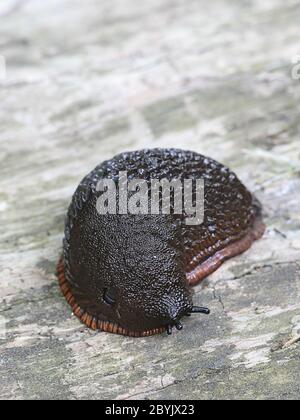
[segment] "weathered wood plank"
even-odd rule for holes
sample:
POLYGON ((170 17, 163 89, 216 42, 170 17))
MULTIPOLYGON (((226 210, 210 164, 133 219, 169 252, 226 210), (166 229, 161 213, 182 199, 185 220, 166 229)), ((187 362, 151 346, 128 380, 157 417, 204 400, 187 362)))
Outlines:
POLYGON ((300 2, 295 0, 234 2, 219 0, 214 2, 174 0, 158 1, 92 0, 84 1, 53 0, 47 2, 2 0, 0 8, 0 53, 7 61, 7 78, 0 81, 0 250, 0 399, 68 398, 72 399, 89 398, 210 398, 300 398, 299 336, 300 330, 300 163, 299 146, 300 80, 292 80, 291 59, 299 53, 300 2), (264 203, 268 228, 265 238, 246 254, 231 261, 195 290, 195 302, 210 306, 213 314, 207 318, 186 320, 184 330, 169 337, 163 335, 144 339, 133 339, 89 331, 73 317, 57 286, 55 266, 61 247, 64 216, 72 193, 80 179, 101 161, 123 150, 157 146, 193 149, 217 159, 231 166, 264 203))

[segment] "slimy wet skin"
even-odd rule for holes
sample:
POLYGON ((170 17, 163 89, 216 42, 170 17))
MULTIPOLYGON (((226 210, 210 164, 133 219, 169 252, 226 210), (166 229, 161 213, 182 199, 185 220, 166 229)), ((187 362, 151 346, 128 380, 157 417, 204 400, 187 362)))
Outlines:
POLYGON ((182 329, 185 317, 199 313, 209 314, 208 308, 193 306, 191 288, 217 269, 227 260, 244 252, 263 235, 265 228, 262 220, 260 204, 230 169, 211 159, 193 152, 171 149, 153 149, 124 153, 100 164, 82 180, 73 197, 67 215, 63 248, 63 255, 58 264, 58 276, 61 289, 76 316, 90 328, 135 337, 149 336, 167 331, 170 335, 172 328, 182 329), (147 182, 150 197, 151 179, 179 180, 190 179, 204 181, 204 223, 189 225, 186 221, 188 215, 185 211, 177 215, 172 204, 170 214, 118 214, 100 214, 97 210, 97 202, 100 196, 99 181, 106 179, 112 180, 118 185, 119 175, 122 171, 127 173, 128 181, 139 178, 147 182))

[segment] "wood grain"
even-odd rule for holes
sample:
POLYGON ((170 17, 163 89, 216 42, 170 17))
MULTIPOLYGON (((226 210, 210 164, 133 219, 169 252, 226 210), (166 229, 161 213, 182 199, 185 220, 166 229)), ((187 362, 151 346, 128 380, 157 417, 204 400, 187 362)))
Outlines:
POLYGON ((2 0, 0 8, 0 54, 6 61, 6 76, 0 83, 0 399, 26 399, 183 398, 210 399, 265 398, 300 399, 299 337, 300 329, 300 154, 299 150, 300 80, 292 79, 292 58, 300 54, 299 40, 300 2, 295 0, 253 0, 245 2, 190 0, 150 0, 143 2, 136 0, 53 0, 45 2, 2 0), (232 167, 263 203, 268 227, 265 237, 247 253, 229 262, 195 290, 194 304, 211 307, 212 313, 209 317, 192 317, 184 322, 184 328, 170 337, 163 335, 139 339, 94 332, 79 324, 59 290, 54 268, 60 253, 65 213, 72 194, 81 178, 101 161, 127 149, 170 146, 191 149, 210 156, 232 167))

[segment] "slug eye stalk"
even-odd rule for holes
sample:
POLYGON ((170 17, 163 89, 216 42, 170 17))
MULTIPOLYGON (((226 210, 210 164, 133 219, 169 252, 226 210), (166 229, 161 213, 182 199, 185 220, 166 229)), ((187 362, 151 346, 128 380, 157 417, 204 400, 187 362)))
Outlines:
MULTIPOLYGON (((196 313, 200 313, 208 315, 210 314, 210 310, 208 308, 204 307, 193 306, 183 315, 187 316, 191 316, 191 314, 196 313)), ((171 325, 172 324, 167 325, 166 330, 168 335, 171 335, 172 333, 172 327, 173 329, 174 325, 177 330, 182 330, 183 328, 183 324, 182 326, 181 322, 177 321, 175 324, 171 325)))
POLYGON ((168 325, 166 329, 167 330, 167 334, 170 335, 172 334, 172 326, 170 325, 168 325))
POLYGON ((200 313, 208 315, 210 314, 210 310, 208 308, 204 307, 193 306, 189 312, 188 312, 189 314, 196 313, 200 313))

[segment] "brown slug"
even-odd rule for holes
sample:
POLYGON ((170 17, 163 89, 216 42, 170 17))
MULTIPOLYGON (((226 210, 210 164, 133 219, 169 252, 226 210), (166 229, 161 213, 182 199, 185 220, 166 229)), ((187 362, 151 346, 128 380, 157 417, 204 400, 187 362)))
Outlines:
POLYGON ((121 154, 101 164, 82 180, 74 195, 67 214, 63 247, 63 255, 58 264, 58 274, 61 290, 76 316, 90 328, 135 337, 148 336, 166 331, 170 334, 174 326, 178 329, 182 329, 181 319, 193 313, 210 313, 207 308, 193 306, 191 288, 220 267, 223 262, 248 250, 254 241, 262 237, 265 230, 260 203, 228 168, 213 160, 193 152, 174 149, 150 149, 121 154), (121 171, 127 171, 129 181, 138 178, 147 181, 149 198, 151 180, 204 179, 204 220, 202 224, 190 225, 186 223, 187 213, 175 214, 173 205, 169 214, 100 214, 97 210, 97 201, 101 195, 97 187, 101 179, 111 179, 118 185, 121 171))

